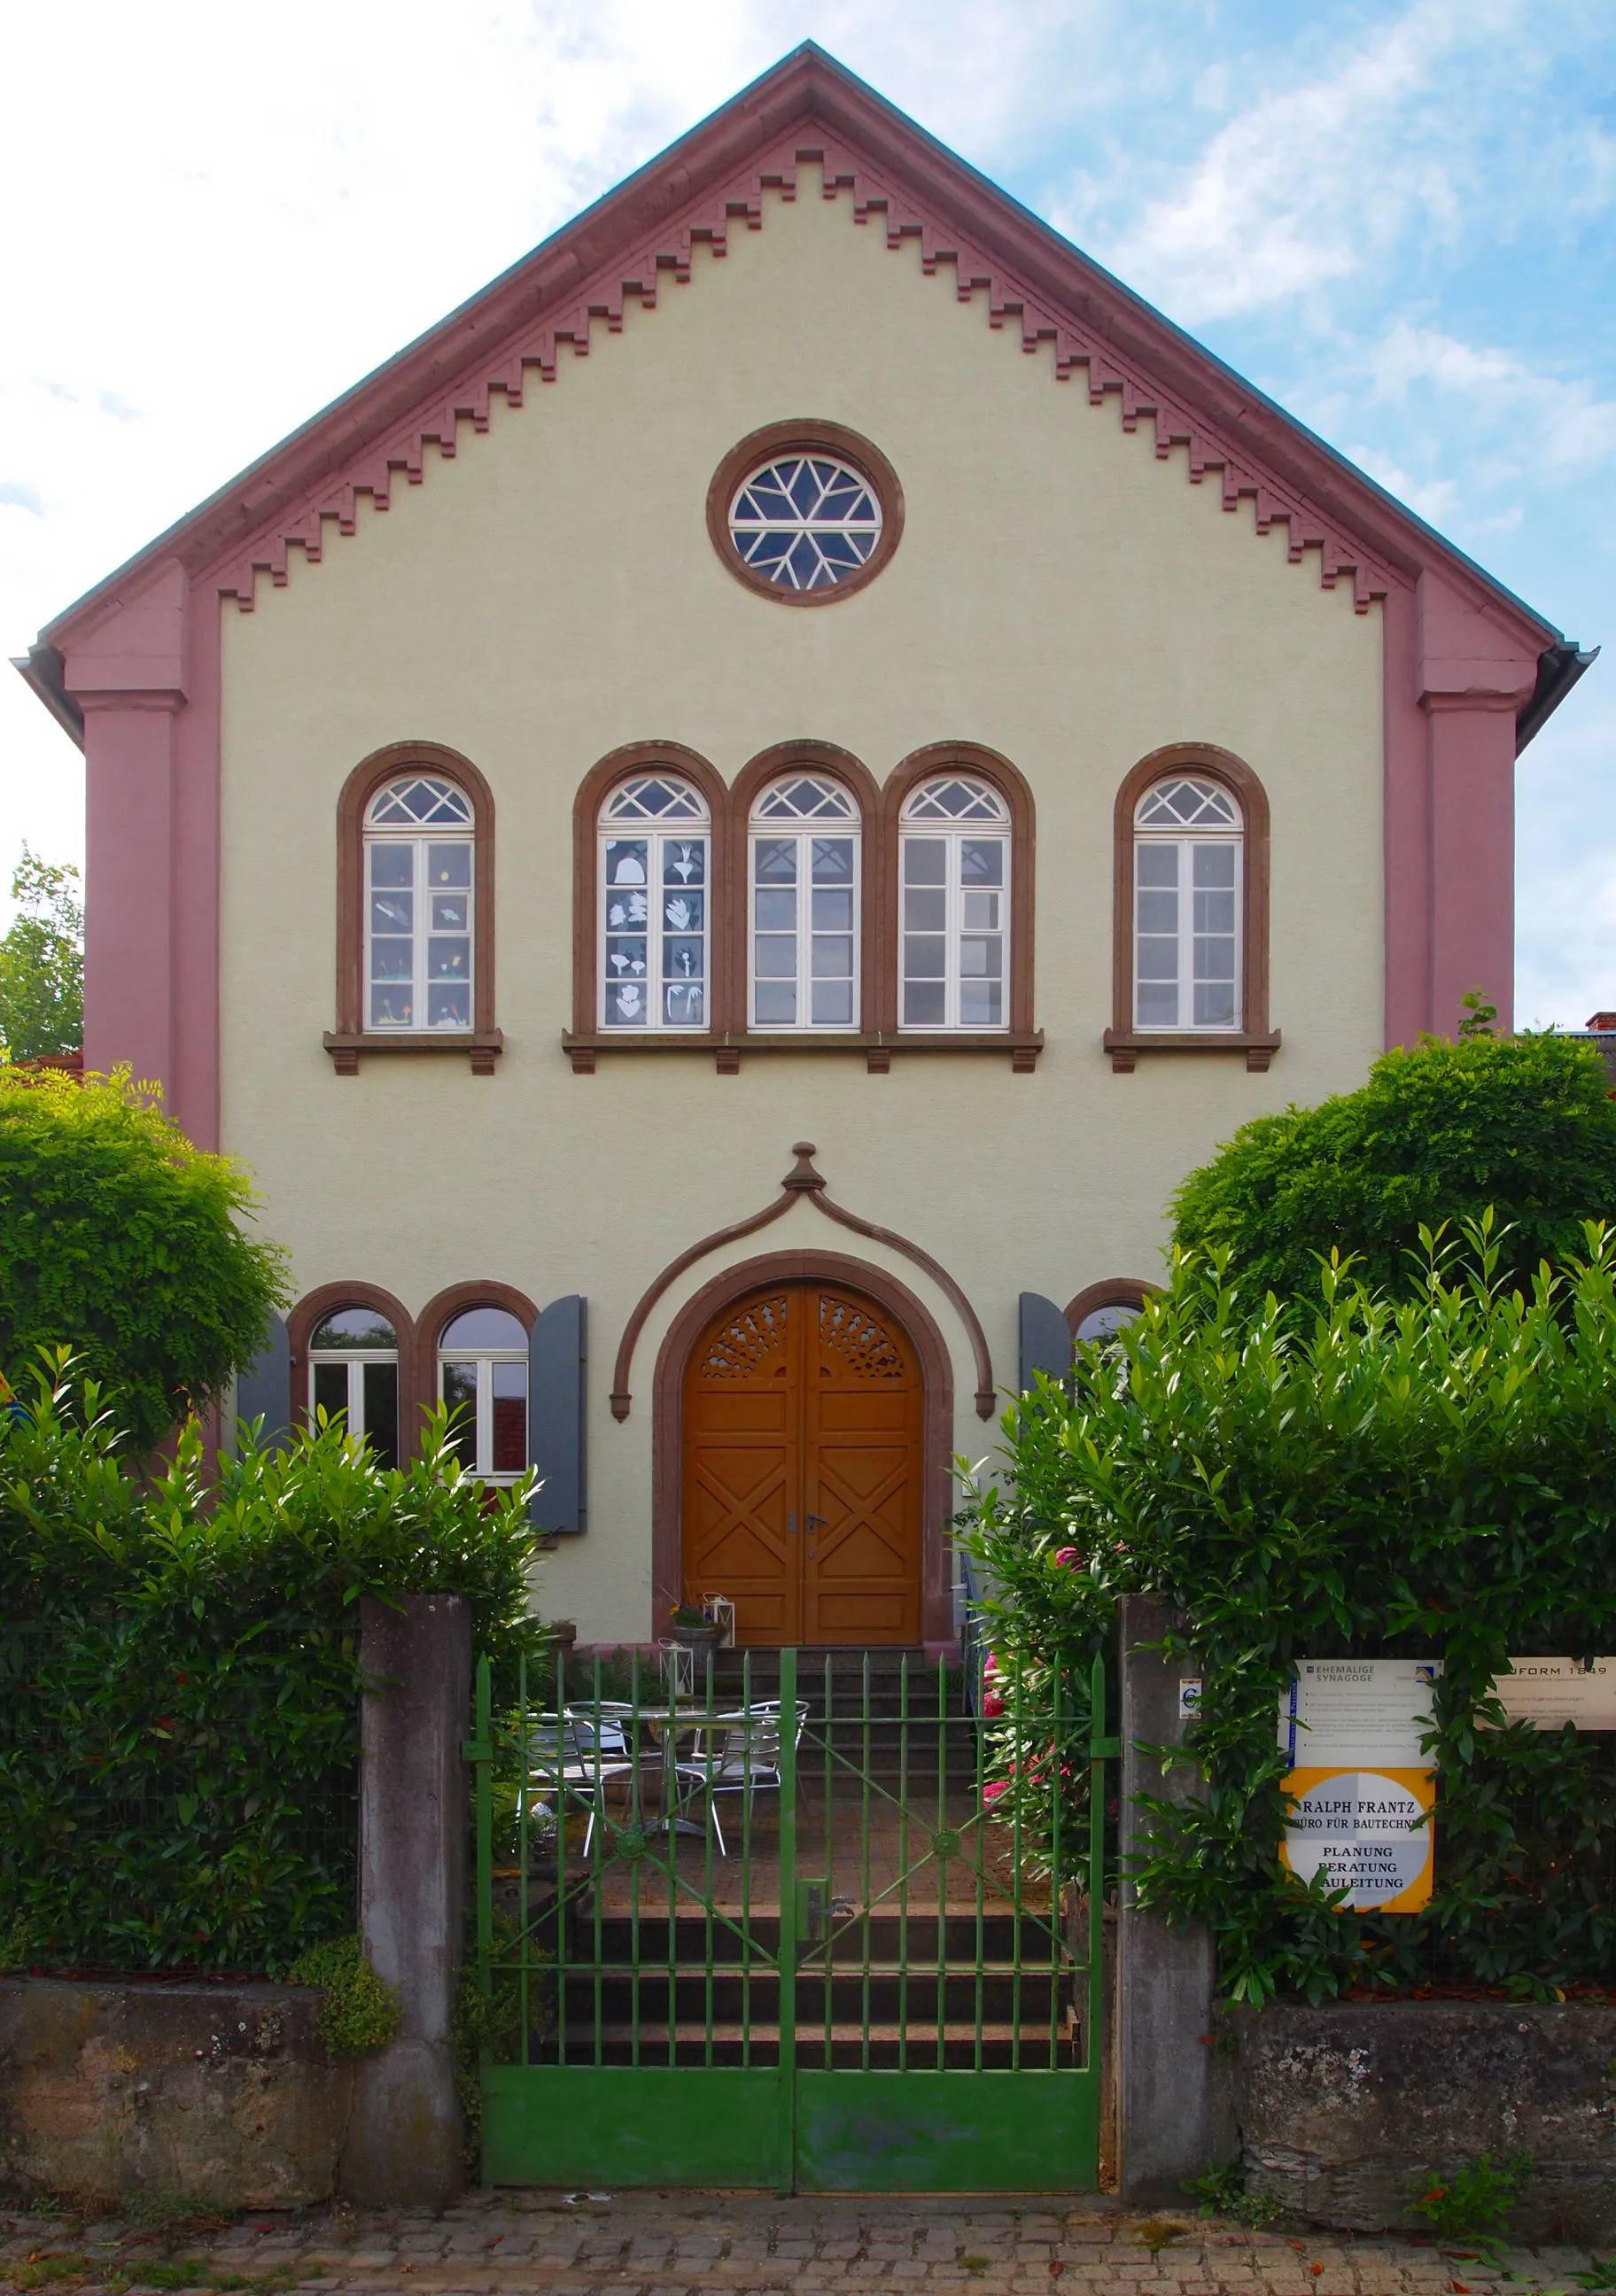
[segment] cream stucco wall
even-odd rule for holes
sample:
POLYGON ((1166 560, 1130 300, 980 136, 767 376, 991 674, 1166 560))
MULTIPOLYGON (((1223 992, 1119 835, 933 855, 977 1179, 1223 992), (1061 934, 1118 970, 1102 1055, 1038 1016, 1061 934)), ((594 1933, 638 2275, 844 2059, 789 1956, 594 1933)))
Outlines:
MULTIPOLYGON (((650 1374, 666 1323, 723 1260, 703 1261, 668 1297, 639 1346, 630 1420, 609 1417, 610 1363, 627 1315, 653 1273, 693 1240, 762 1206, 805 1136, 841 1201, 919 1242, 953 1271, 985 1324, 1000 1382, 1013 1376, 1017 1292, 1066 1298, 1099 1276, 1155 1273, 1174 1184, 1250 1115, 1357 1084, 1381 1040, 1381 625, 1268 536, 1119 421, 984 316, 839 203, 769 197, 763 225, 626 324, 478 436, 343 540, 224 626, 223 1142, 256 1168, 268 1229, 291 1246, 299 1291, 345 1276, 385 1284, 414 1310, 448 1282, 497 1276, 543 1300, 582 1291, 592 1321, 590 1532, 548 1563, 546 1604, 600 1640, 649 1632, 650 1374), (723 1078, 708 1058, 603 1058, 595 1077, 573 1077, 558 1043, 570 1013, 571 803, 580 778, 605 750, 648 736, 688 743, 729 780, 765 746, 806 734, 852 750, 878 779, 924 742, 972 738, 1014 758, 1038 802, 1037 1074, 1013 1077, 1005 1057, 902 1058, 875 1077, 855 1057, 759 1058, 723 1078), (473 1079, 461 1060, 373 1060, 339 1080, 320 1045, 333 1019, 334 805, 351 766, 381 744, 413 736, 448 743, 479 763, 497 801, 498 1019, 508 1046, 494 1080, 473 1079), (1141 754, 1185 738, 1224 744, 1258 772, 1272 803, 1272 1013, 1285 1046, 1266 1077, 1235 1058, 1154 1057, 1120 1078, 1099 1050, 1111 996, 1112 795, 1141 754), (718 564, 704 530, 709 477, 742 434, 792 414, 841 421, 879 443, 898 469, 907 509, 901 548, 868 588, 821 611, 792 611, 747 593, 718 564)), ((954 1350, 960 1450, 988 1450, 966 1341, 947 1301, 906 1261, 871 1250, 925 1299, 954 1350)), ((865 1249, 800 1206, 755 1248, 865 1249)))

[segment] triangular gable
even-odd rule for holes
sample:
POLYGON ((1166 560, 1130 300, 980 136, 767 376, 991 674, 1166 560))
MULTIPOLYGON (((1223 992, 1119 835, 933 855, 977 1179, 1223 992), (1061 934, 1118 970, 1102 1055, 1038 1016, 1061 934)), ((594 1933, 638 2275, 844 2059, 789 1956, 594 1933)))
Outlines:
POLYGON ((1358 611, 1437 565, 1482 614, 1538 652, 1561 635, 1274 404, 817 48, 807 44, 211 497, 53 624, 44 638, 59 649, 166 560, 250 611, 259 574, 283 585, 294 548, 317 561, 330 528, 352 535, 361 494, 385 510, 398 478, 421 484, 431 457, 456 454, 461 423, 486 431, 496 393, 517 406, 534 379, 555 380, 561 344, 586 356, 595 324, 620 330, 628 300, 652 310, 667 283, 688 282, 695 245, 723 255, 733 230, 763 228, 766 192, 848 201, 856 224, 882 229, 892 250, 916 242, 927 274, 952 267, 960 300, 980 302, 991 327, 1017 327, 1029 354, 1050 348, 1055 377, 1085 381, 1091 402, 1114 398, 1125 430, 1150 422, 1160 458, 1182 447, 1192 483, 1216 472, 1226 510, 1251 502, 1259 533, 1284 521, 1292 562, 1316 549, 1323 584, 1350 578, 1358 611))

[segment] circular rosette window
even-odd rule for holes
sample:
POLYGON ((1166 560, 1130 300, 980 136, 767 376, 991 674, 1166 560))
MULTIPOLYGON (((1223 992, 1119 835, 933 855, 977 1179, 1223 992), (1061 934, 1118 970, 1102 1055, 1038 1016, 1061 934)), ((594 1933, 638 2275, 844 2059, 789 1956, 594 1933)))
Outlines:
POLYGON ((871 579, 890 556, 902 529, 902 493, 890 463, 870 443, 835 425, 792 423, 754 433, 725 458, 709 490, 708 516, 712 539, 731 570, 745 586, 782 603, 808 605, 845 596, 871 579))

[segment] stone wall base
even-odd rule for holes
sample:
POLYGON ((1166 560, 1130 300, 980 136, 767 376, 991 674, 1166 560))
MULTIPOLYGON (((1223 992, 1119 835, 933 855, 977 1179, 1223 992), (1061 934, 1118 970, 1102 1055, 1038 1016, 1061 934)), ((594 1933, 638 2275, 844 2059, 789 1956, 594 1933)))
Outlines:
POLYGON ((0 2187, 107 2201, 145 2191, 185 2194, 226 2208, 281 2207, 326 2201, 335 2191, 355 2080, 352 2063, 332 2060, 316 2028, 319 1991, 265 1983, 238 1985, 103 1983, 0 1978, 0 2187))
POLYGON ((1513 2235, 1526 2241, 1601 2242, 1616 2236, 1616 2004, 1524 2005, 1432 2001, 1225 2010, 1219 2021, 1235 2037, 1236 2105, 1250 2192, 1277 2201, 1304 2218, 1346 2231, 1430 2230, 1407 2205, 1415 2179, 1440 2180, 1489 2151, 1496 2161, 1520 2151, 1532 2155, 1535 2172, 1511 2221, 1513 2235))

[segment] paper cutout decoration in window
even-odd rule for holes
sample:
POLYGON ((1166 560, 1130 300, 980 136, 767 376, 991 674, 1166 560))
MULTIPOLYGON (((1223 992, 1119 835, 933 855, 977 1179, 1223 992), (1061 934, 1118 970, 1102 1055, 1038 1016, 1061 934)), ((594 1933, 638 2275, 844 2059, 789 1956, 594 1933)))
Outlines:
POLYGON ((351 1308, 334 1310, 323 1319, 309 1341, 309 1406, 311 1418, 322 1409, 332 1419, 344 1414, 349 1434, 366 1439, 380 1465, 391 1468, 398 1464, 399 1383, 397 1338, 391 1324, 371 1308, 351 1308))
POLYGON ((479 1306, 461 1312, 444 1328, 439 1341, 439 1392, 451 1411, 450 1442, 467 1471, 494 1483, 515 1481, 529 1465, 529 1335, 521 1322, 505 1309, 479 1306))
POLYGON ((455 784, 436 775, 406 775, 384 784, 370 800, 365 824, 365 1029, 369 1032, 470 1031, 473 1021, 473 816, 470 800, 455 784))
POLYGON ((754 470, 736 490, 729 510, 729 537, 742 563, 782 590, 803 594, 832 589, 870 561, 881 539, 882 512, 874 490, 852 466, 825 455, 785 455, 754 470))
POLYGON ((943 775, 921 783, 904 803, 900 824, 900 1024, 901 1028, 986 1032, 1006 1027, 1010 932, 1010 816, 1004 799, 989 783, 969 776, 943 775))
POLYGON ((706 804, 693 786, 673 775, 644 774, 634 776, 611 791, 602 809, 600 828, 601 1019, 604 1027, 639 1029, 703 1029, 709 1026, 710 825, 706 804))
POLYGON ((1218 782, 1192 775, 1163 778, 1142 796, 1135 816, 1134 1025, 1140 1030, 1201 1031, 1234 1030, 1242 1026, 1241 934, 1243 822, 1234 795, 1218 782))
POLYGON ((766 787, 753 808, 751 828, 751 1025, 760 1029, 854 1029, 858 1011, 859 814, 846 787, 827 776, 796 773, 766 787))

